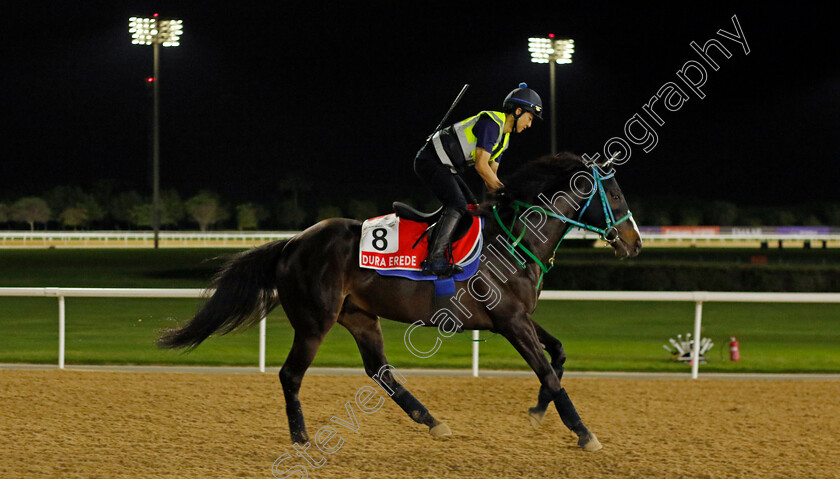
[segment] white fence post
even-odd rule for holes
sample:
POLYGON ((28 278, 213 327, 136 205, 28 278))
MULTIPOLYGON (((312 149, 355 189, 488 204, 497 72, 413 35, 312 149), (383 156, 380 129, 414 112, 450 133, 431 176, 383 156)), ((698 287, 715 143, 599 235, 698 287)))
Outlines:
POLYGON ((66 323, 65 306, 65 297, 60 295, 58 296, 59 316, 59 340, 58 363, 59 369, 64 369, 65 365, 65 327, 66 323))
POLYGON ((266 337, 266 319, 264 316, 259 323, 259 371, 263 374, 265 371, 265 359, 266 337))
POLYGON ((691 375, 692 379, 697 379, 699 374, 699 363, 701 336, 702 308, 703 302, 698 300, 695 306, 695 314, 693 343, 692 354, 692 362, 691 375))
POLYGON ((473 330, 472 335, 472 377, 479 377, 479 330, 473 330))

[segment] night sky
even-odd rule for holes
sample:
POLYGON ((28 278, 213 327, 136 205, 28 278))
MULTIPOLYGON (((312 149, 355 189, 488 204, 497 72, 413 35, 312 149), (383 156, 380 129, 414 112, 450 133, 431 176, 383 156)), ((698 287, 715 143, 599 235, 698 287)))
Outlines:
MULTIPOLYGON (((840 67, 835 15, 828 10, 792 2, 667 2, 644 4, 637 2, 505 2, 502 9, 461 7, 462 2, 421 5, 416 2, 106 2, 32 2, 6 10, 2 18, 2 154, 0 202, 60 185, 90 186, 109 178, 121 188, 150 190, 149 136, 151 93, 144 80, 152 71, 152 48, 131 45, 127 18, 155 14, 183 19, 184 33, 180 47, 161 50, 161 187, 176 188, 185 196, 209 188, 234 201, 276 201, 280 181, 290 176, 302 178, 311 193, 346 199, 389 195, 398 198, 426 194, 412 171, 412 158, 466 82, 471 86, 452 120, 465 118, 482 109, 500 109, 503 97, 522 80, 538 91, 549 108, 549 66, 530 62, 527 37, 548 35, 576 39, 575 63, 556 67, 560 148, 580 154, 600 152, 608 139, 624 135, 624 124, 637 113, 655 129, 659 142, 648 152, 633 144, 631 157, 617 172, 627 197, 669 197, 729 200, 741 204, 775 205, 840 199, 837 185, 840 157, 840 67), (715 37, 733 54, 727 59, 712 49, 719 71, 704 65, 708 75, 701 100, 676 75, 688 60, 703 62, 689 43, 703 45, 715 37), (668 81, 680 85, 690 96, 678 111, 668 112, 658 103, 661 127, 642 108, 668 81), (736 32, 731 16, 736 15, 751 52, 716 31, 736 32)), ((550 149, 548 111, 545 120, 516 138, 501 162, 500 177, 550 149)))

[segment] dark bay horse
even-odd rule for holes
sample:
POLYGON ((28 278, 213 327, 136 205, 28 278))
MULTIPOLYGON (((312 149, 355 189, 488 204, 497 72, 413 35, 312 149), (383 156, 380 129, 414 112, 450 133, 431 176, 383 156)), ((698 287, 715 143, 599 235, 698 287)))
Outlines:
MULTIPOLYGON (((325 336, 336 322, 348 329, 357 343, 366 371, 415 422, 426 425, 434 436, 451 434, 447 425, 437 420, 394 376, 385 356, 379 317, 425 326, 437 326, 440 310, 434 306, 432 282, 380 276, 374 270, 359 268, 360 221, 333 218, 319 222, 290 239, 272 242, 231 257, 213 279, 212 293, 195 316, 181 328, 164 332, 158 343, 163 348, 193 348, 213 334, 223 334, 254 325, 277 305, 282 305, 295 331, 293 345, 278 375, 282 384, 292 442, 305 443, 309 440, 298 395, 303 377, 325 336)), ((602 448, 596 437, 585 427, 561 383, 565 353, 561 343, 531 319, 546 273, 553 265, 555 251, 572 226, 597 231, 615 250, 616 257, 635 257, 642 247, 639 233, 614 175, 604 173, 605 165, 586 165, 575 155, 563 154, 526 163, 511 177, 505 180, 506 187, 473 212, 485 217, 482 265, 470 280, 456 283, 457 288, 470 294, 458 294, 446 310, 457 324, 457 329, 489 330, 505 336, 531 367, 541 383, 537 405, 529 410, 531 422, 538 426, 549 404, 553 401, 563 423, 578 435, 578 445, 589 452, 602 448)))

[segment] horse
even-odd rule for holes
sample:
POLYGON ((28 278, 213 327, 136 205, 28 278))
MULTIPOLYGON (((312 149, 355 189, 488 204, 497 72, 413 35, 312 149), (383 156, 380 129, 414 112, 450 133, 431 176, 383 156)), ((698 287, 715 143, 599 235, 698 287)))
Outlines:
MULTIPOLYGON (((361 223, 352 219, 332 218, 321 221, 289 239, 271 242, 231 256, 213 278, 205 301, 193 318, 179 328, 164 330, 158 340, 159 347, 191 350, 213 334, 224 334, 253 326, 280 304, 294 329, 293 344, 279 373, 292 443, 306 444, 309 440, 298 394, 304 376, 327 333, 337 322, 347 329, 356 341, 367 374, 389 393, 390 398, 415 422, 427 426, 432 437, 451 435, 448 425, 438 420, 401 384, 405 380, 386 360, 379 317, 419 326, 437 327, 442 309, 436 307, 433 282, 381 276, 376 271, 359 267, 361 223)), ((485 291, 479 292, 478 282, 460 281, 455 287, 471 291, 451 299, 450 318, 456 315, 457 329, 487 330, 506 337, 535 373, 541 384, 536 405, 528 410, 529 420, 538 427, 552 401, 564 425, 577 435, 579 447, 588 452, 602 448, 595 434, 586 428, 561 382, 566 356, 562 343, 531 319, 543 284, 543 275, 551 269, 558 246, 572 228, 583 228, 597 233, 614 248, 617 258, 636 257, 642 246, 640 234, 610 164, 588 164, 569 152, 525 162, 490 198, 469 214, 485 217, 482 261, 473 278, 481 277, 485 291)))

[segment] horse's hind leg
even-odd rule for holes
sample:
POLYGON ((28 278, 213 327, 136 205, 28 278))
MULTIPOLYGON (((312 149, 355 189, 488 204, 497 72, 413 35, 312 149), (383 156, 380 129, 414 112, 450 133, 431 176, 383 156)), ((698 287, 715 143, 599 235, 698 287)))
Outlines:
MULTIPOLYGON (((561 381, 564 370, 564 364, 566 360, 566 355, 561 342, 556 338, 546 331, 538 324, 534 321, 534 326, 539 340, 542 345, 544 350, 549 353, 551 360, 550 364, 561 381)), ((538 395, 538 401, 536 406, 529 409, 529 419, 531 423, 535 428, 540 426, 544 417, 548 406, 552 400, 551 394, 546 386, 541 385, 538 395)))
POLYGON ((380 325, 377 317, 361 310, 351 303, 347 301, 338 322, 347 328, 356 341, 361 354, 366 372, 415 422, 426 425, 434 437, 451 435, 449 428, 446 424, 435 419, 429 412, 400 382, 395 379, 384 353, 384 342, 380 325))
POLYGON ((283 389, 291 438, 294 443, 306 444, 309 440, 299 399, 299 392, 304 375, 311 364, 320 346, 329 330, 335 323, 339 314, 341 297, 337 294, 332 295, 326 294, 319 298, 311 298, 303 291, 298 291, 294 300, 288 297, 284 298, 284 308, 295 331, 293 343, 286 360, 279 372, 279 378, 283 389))
POLYGON ((286 410, 292 442, 304 444, 310 440, 306 429, 299 397, 299 392, 304 374, 312 362, 325 335, 296 330, 293 344, 285 362, 279 372, 279 377, 283 389, 286 405, 286 410))

